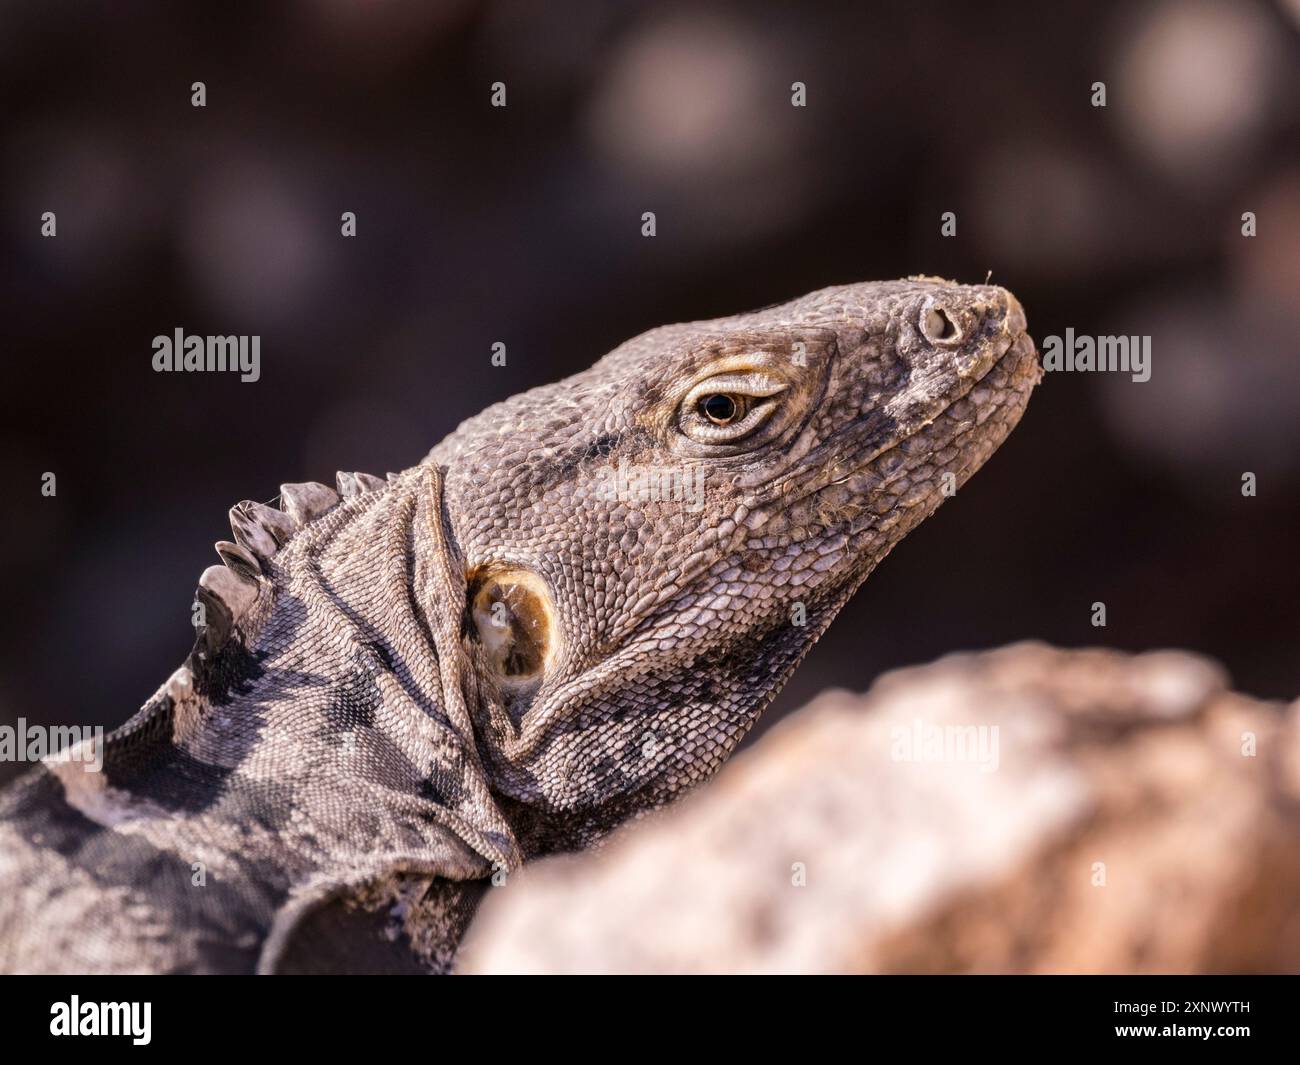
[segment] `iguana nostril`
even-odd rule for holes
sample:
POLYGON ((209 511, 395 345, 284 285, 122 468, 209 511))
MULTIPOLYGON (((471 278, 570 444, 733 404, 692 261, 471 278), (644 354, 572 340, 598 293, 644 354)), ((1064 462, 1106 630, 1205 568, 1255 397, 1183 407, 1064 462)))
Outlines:
POLYGON ((922 312, 921 321, 921 330, 924 336, 932 342, 951 341, 957 338, 959 331, 952 317, 946 309, 937 305, 931 305, 922 312))
POLYGON ((943 307, 931 307, 926 313, 922 322, 922 332, 933 341, 944 341, 957 336, 957 327, 943 307))

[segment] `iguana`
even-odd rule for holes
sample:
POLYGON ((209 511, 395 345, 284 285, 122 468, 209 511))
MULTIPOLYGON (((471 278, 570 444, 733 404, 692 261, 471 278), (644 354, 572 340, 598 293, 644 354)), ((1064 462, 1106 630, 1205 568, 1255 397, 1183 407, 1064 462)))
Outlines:
POLYGON ((129 972, 446 971, 481 893, 535 855, 593 844, 623 820, 658 806, 717 770, 850 595, 891 548, 980 467, 1016 424, 1041 373, 1019 302, 1001 287, 916 279, 833 287, 753 313, 654 329, 622 345, 577 376, 509 398, 465 422, 414 467, 386 478, 339 473, 336 491, 320 484, 283 484, 277 508, 245 500, 230 511, 234 539, 216 544, 223 564, 203 572, 196 597, 205 620, 189 660, 104 744, 102 772, 47 759, 0 797, 0 965, 18 971, 129 972))

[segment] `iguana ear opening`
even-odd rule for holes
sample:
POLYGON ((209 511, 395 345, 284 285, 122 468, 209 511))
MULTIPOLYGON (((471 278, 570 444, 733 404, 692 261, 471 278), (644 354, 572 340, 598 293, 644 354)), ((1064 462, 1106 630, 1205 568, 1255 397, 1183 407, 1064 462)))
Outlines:
POLYGON ((486 658, 500 685, 507 690, 534 686, 544 678, 558 653, 554 609, 549 590, 536 573, 521 569, 499 569, 470 574, 468 589, 470 610, 477 636, 486 653, 486 658))

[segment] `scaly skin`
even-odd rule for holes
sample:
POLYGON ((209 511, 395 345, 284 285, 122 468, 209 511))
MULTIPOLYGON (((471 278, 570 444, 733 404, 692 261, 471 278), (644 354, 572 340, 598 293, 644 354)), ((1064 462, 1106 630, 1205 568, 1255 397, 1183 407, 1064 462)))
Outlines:
POLYGON ((1004 289, 916 279, 836 287, 751 314, 655 329, 622 345, 584 373, 493 406, 452 433, 419 465, 386 481, 340 474, 341 499, 324 486, 284 486, 283 513, 244 503, 231 512, 236 539, 200 583, 209 621, 191 659, 109 743, 102 774, 66 762, 37 768, 0 798, 0 959, 9 970, 208 971, 447 968, 483 887, 539 853, 584 846, 631 816, 660 805, 717 770, 851 593, 891 548, 977 470, 1013 428, 1041 374, 1019 305, 1004 289))

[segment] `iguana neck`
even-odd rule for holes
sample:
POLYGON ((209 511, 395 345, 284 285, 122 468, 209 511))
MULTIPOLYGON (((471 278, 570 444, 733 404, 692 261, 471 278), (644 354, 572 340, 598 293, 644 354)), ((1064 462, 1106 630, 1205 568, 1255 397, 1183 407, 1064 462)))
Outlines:
MULTIPOLYGON (((249 598, 205 596, 208 627, 189 662, 108 742, 101 774, 86 774, 75 765, 55 767, 70 805, 86 817, 165 851, 174 873, 233 890, 223 903, 266 953, 314 905, 332 894, 405 872, 466 880, 513 868, 522 861, 513 834, 490 794, 475 747, 463 690, 465 664, 459 631, 464 608, 464 575, 443 532, 440 473, 427 466, 408 471, 383 488, 344 500, 295 531, 260 568, 249 598), (223 630, 215 647, 211 629, 223 630)), ((210 892, 193 896, 200 906, 212 901, 210 892)))

